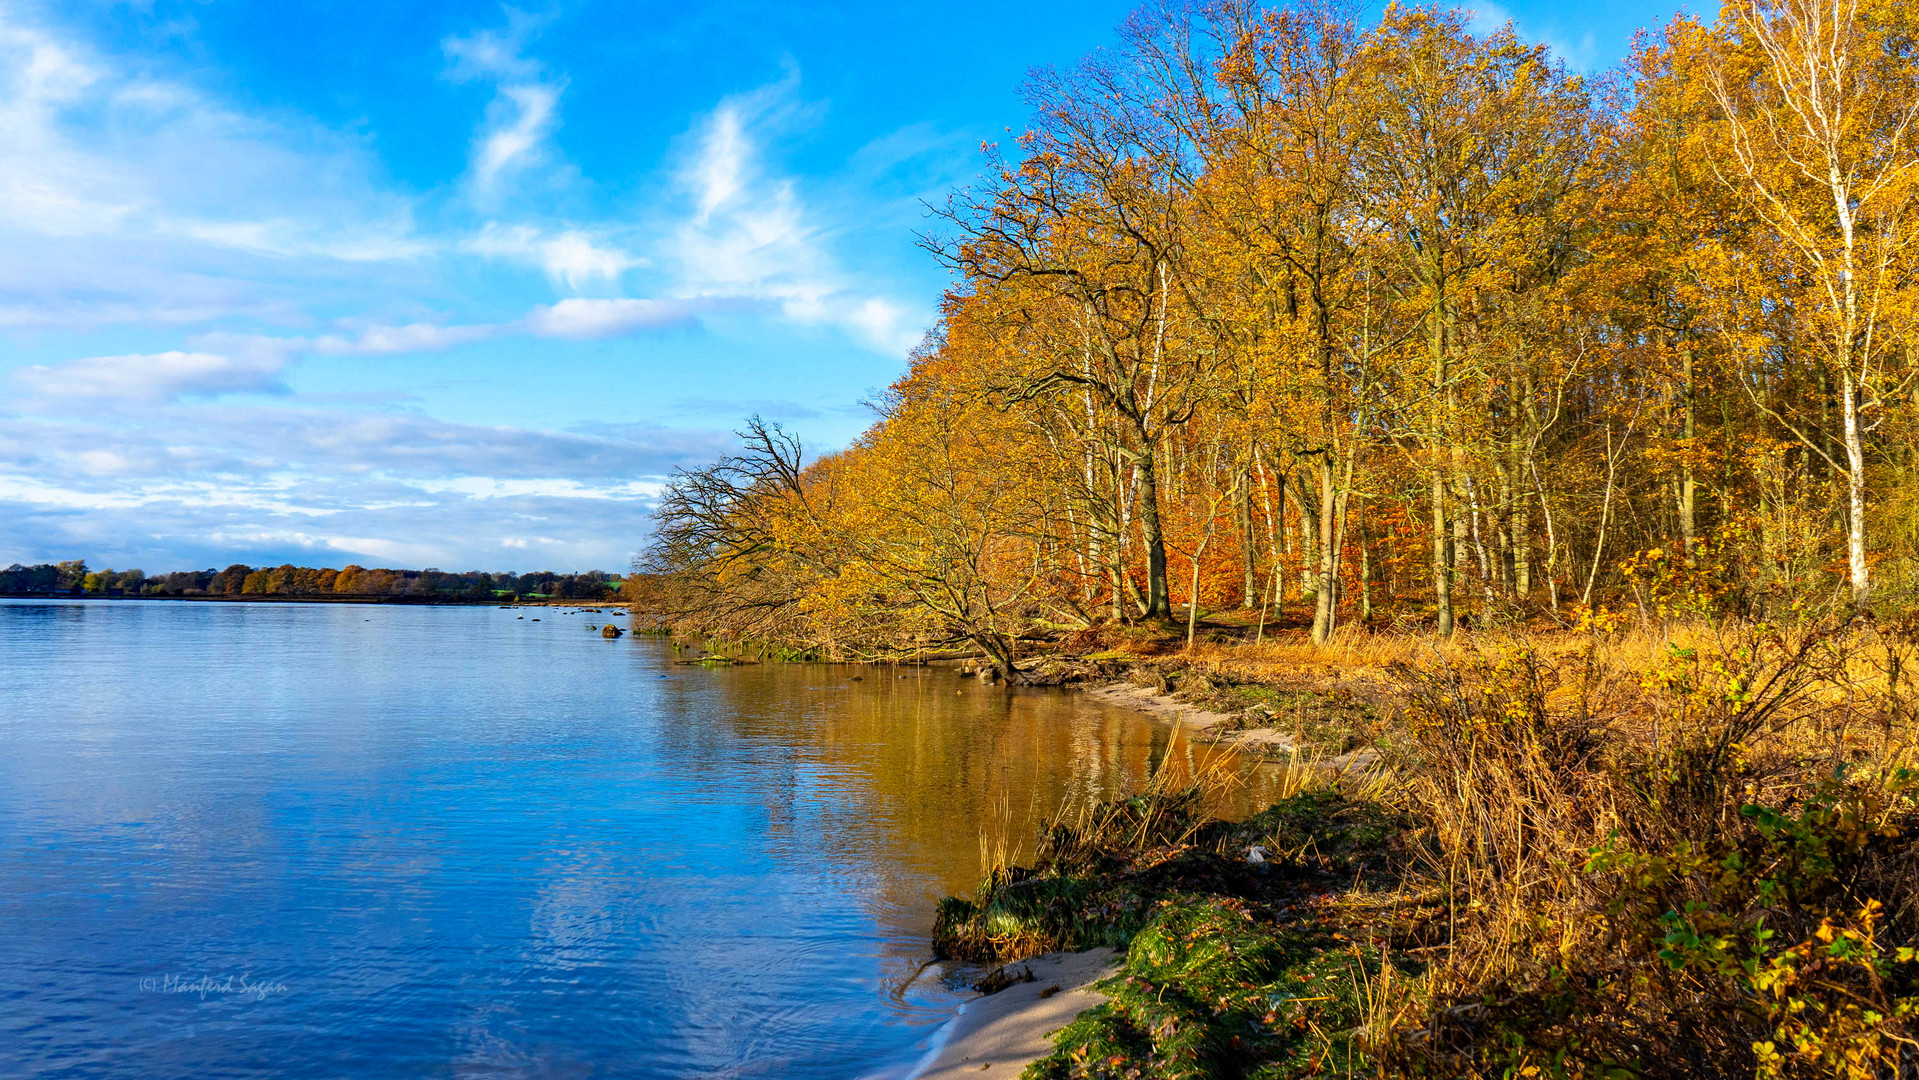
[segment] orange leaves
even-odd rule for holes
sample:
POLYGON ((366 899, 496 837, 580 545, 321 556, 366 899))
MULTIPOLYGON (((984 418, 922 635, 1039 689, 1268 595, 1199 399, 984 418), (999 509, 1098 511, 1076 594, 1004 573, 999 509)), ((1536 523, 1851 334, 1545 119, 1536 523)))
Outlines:
POLYGON ((717 531, 679 531, 709 581, 741 618, 881 649, 887 634, 1030 637, 1106 619, 1171 619, 1174 596, 1213 609, 1283 592, 1320 594, 1314 634, 1386 602, 1390 618, 1450 625, 1456 594, 1468 625, 1513 617, 1567 621, 1566 600, 1618 607, 1658 560, 1619 570, 1618 552, 1665 550, 1752 517, 1738 564, 1768 579, 1742 597, 1803 587, 1844 546, 1856 590, 1884 544, 1862 535, 1869 511, 1906 551, 1911 517, 1865 485, 1912 489, 1911 383, 1919 262, 1905 246, 1919 174, 1919 66, 1902 49, 1919 20, 1892 0, 1862 0, 1835 23, 1860 77, 1821 73, 1799 17, 1825 0, 1733 7, 1717 27, 1679 18, 1629 59, 1629 85, 1593 87, 1507 29, 1481 35, 1460 11, 1393 7, 1369 26, 1327 7, 1168 9, 1129 26, 1123 47, 1031 84, 1032 126, 988 164, 982 188, 954 193, 928 246, 956 273, 937 326, 881 401, 882 420, 843 453, 744 493, 718 490, 717 531), (1843 117, 1788 124, 1816 83, 1848 103, 1843 117), (1782 68, 1779 57, 1807 60, 1812 82, 1782 68))

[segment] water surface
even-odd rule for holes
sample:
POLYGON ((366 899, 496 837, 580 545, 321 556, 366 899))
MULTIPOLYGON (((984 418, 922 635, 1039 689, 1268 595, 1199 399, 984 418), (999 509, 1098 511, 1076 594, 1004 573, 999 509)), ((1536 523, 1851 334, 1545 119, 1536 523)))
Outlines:
MULTIPOLYGON (((0 1075, 12 1077, 856 1077, 914 1059, 959 998, 957 975, 924 968, 933 901, 977 880, 983 844, 1024 843, 1058 811, 1136 788, 1169 753, 1167 727, 1062 691, 1010 691, 931 671, 815 665, 688 668, 657 638, 604 639, 584 629, 611 617, 558 610, 168 602, 0 602, 0 1075)), ((1244 798, 1257 801, 1271 779, 1256 771, 1244 798)))

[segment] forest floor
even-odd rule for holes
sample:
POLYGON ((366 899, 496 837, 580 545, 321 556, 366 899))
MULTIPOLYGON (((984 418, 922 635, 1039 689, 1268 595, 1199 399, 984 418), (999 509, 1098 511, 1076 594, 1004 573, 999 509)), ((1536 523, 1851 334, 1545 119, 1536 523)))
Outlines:
POLYGON ((1102 699, 1161 716, 1234 748, 1303 761, 1276 804, 1240 823, 1211 816, 1214 778, 1164 783, 1052 827, 1031 865, 995 867, 971 897, 942 901, 934 942, 939 955, 997 962, 1103 946, 1120 951, 1119 971, 1098 986, 1107 1000, 1079 1015, 1024 1076, 1091 1080, 1322 1076, 1896 1076, 1919 1071, 1919 757, 1913 753, 1912 631, 1862 622, 1778 627, 1723 621, 1613 630, 1465 634, 1444 645, 1409 635, 1346 633, 1318 649, 1290 632, 1247 643, 1220 627, 1188 649, 1183 634, 1127 630, 1087 636, 1029 665, 1038 681, 1080 683, 1102 699))

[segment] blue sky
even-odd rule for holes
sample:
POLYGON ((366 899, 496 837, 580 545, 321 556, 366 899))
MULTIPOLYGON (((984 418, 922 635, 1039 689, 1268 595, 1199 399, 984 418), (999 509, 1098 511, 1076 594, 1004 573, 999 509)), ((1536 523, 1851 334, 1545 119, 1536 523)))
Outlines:
MULTIPOLYGON (((243 562, 620 571, 644 538, 648 501, 670 470, 723 452, 742 418, 757 412, 797 430, 814 450, 841 446, 871 420, 858 403, 891 381, 930 322, 945 275, 914 243, 924 205, 975 175, 980 146, 1023 124, 1019 84, 1030 67, 1068 64, 1104 44, 1133 5, 1086 0, 968 5, 558 2, 543 6, 369 2, 0 3, 0 563, 73 558, 152 571, 243 562)), ((1636 28, 1666 22, 1669 4, 1479 6, 1481 24, 1507 20, 1587 72, 1617 64, 1636 28)))

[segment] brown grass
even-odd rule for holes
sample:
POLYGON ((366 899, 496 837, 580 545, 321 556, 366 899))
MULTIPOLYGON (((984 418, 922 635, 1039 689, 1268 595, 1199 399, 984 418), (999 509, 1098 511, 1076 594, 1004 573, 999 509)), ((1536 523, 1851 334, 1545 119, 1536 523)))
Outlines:
POLYGON ((1890 1019, 1913 976, 1889 960, 1897 947, 1919 944, 1919 882, 1911 875, 1910 800, 1887 788, 1912 763, 1910 641, 1867 625, 1689 624, 1611 635, 1481 638, 1396 669, 1405 686, 1400 745, 1388 758, 1399 802, 1432 829, 1425 874, 1449 895, 1449 949, 1422 989, 1435 1004, 1429 1022, 1385 1056, 1400 1068, 1469 1075, 1550 1059, 1576 1074, 1753 1075, 1763 1062, 1754 1048, 1791 1029, 1790 1016, 1824 1017, 1810 1042, 1844 1043, 1853 1066, 1822 1064, 1805 1075, 1880 1076, 1915 1066, 1903 1019, 1890 1019), (1790 944, 1852 924, 1868 902, 1884 906, 1885 1004, 1845 1031, 1836 989, 1770 1002, 1735 968, 1688 965, 1668 956, 1676 911, 1700 905, 1724 939, 1773 964, 1790 944), (1812 814, 1819 805, 1854 805, 1877 824, 1829 835, 1814 831, 1786 849, 1754 826, 1756 813, 1812 814), (1625 876, 1594 871, 1603 852, 1641 869, 1625 876), (1795 867, 1801 858, 1833 863, 1817 873, 1795 867), (1874 1056, 1859 1049, 1868 1044, 1899 1049, 1874 1056))
POLYGON ((1788 626, 1697 620, 1658 622, 1612 631, 1462 633, 1449 642, 1347 628, 1323 648, 1294 637, 1253 644, 1198 644, 1177 657, 1184 669, 1224 682, 1288 687, 1369 681, 1391 705, 1390 743, 1365 792, 1421 821, 1415 865, 1394 903, 1439 894, 1446 924, 1426 975, 1354 988, 1369 1005, 1357 1044, 1371 1047, 1385 1075, 1730 1076, 1919 1076, 1919 1044, 1902 1009, 1919 1017, 1919 966, 1896 958, 1919 945, 1919 807, 1902 770, 1915 770, 1914 636, 1897 628, 1830 620, 1788 626), (1806 975, 1831 940, 1863 942, 1867 960, 1819 960, 1831 973, 1806 975), (1716 927, 1693 953, 1672 953, 1670 934, 1701 926, 1716 927), (1755 824, 1762 819, 1789 822, 1787 841, 1755 824))

